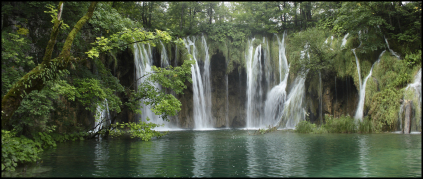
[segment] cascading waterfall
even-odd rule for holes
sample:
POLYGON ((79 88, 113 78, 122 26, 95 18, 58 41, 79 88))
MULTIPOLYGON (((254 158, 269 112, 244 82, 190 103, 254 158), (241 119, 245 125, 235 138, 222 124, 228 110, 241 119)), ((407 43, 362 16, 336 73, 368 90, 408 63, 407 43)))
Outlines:
POLYGON ((393 55, 399 59, 400 59, 400 56, 395 52, 391 49, 390 48, 387 40, 385 36, 384 37, 387 47, 391 53, 393 55))
POLYGON ((342 47, 344 47, 347 41, 348 40, 346 40, 349 35, 349 33, 347 33, 342 40, 341 48, 342 47))
POLYGON ((246 123, 247 129, 256 128, 260 123, 261 118, 260 114, 262 114, 262 95, 263 93, 261 83, 262 76, 261 55, 261 43, 257 46, 254 53, 253 52, 254 47, 253 46, 253 41, 256 39, 254 38, 247 43, 249 48, 246 55, 246 63, 247 69, 246 67, 247 75, 247 108, 246 123))
POLYGON ((319 91, 320 99, 319 97, 320 107, 320 121, 321 125, 323 121, 323 117, 322 108, 323 108, 322 101, 323 94, 322 85, 321 73, 319 70, 319 91))
MULTIPOLYGON (((153 63, 152 53, 152 49, 150 45, 148 44, 140 44, 136 43, 135 45, 134 43, 134 61, 136 72, 135 76, 137 81, 136 82, 136 83, 138 87, 141 83, 146 82, 146 77, 140 78, 145 75, 153 71, 151 67, 153 63)), ((150 122, 161 125, 164 124, 164 126, 160 127, 156 127, 155 130, 166 130, 173 126, 168 121, 164 121, 160 116, 155 114, 151 111, 151 106, 149 105, 145 105, 143 102, 140 107, 142 108, 141 120, 143 121, 147 121, 147 118, 151 119, 147 122, 150 122)), ((167 60, 168 62, 167 55, 162 55, 162 62, 167 60)), ((154 83, 155 88, 160 89, 161 89, 160 85, 156 83, 154 83)), ((164 47, 162 53, 166 53, 164 47)))
POLYGON ((226 89, 226 108, 225 112, 226 128, 229 128, 229 108, 228 97, 229 99, 228 92, 228 74, 225 73, 226 89))
POLYGON ((195 129, 204 129, 213 127, 213 123, 211 114, 211 93, 210 72, 209 74, 210 68, 210 63, 208 53, 208 48, 204 36, 202 36, 202 48, 205 52, 204 63, 203 78, 200 72, 199 61, 197 58, 197 50, 195 44, 196 37, 190 37, 184 38, 185 45, 189 52, 195 60, 195 64, 191 67, 192 77, 194 109, 194 115, 195 129))
POLYGON ((104 103, 105 109, 102 110, 100 106, 97 106, 97 109, 98 119, 95 120, 95 125, 94 133, 98 132, 100 130, 104 127, 111 124, 110 114, 109 111, 107 99, 105 99, 103 103, 104 103), (99 123, 102 123, 100 126, 99 123))
POLYGON ((362 87, 361 76, 361 72, 359 62, 355 52, 355 49, 352 49, 353 52, 355 56, 357 68, 357 70, 359 81, 359 86, 361 90, 362 87))
POLYGON ((285 45, 284 43, 286 35, 286 31, 283 35, 282 41, 278 39, 280 38, 276 35, 279 47, 279 64, 280 82, 277 86, 273 87, 269 93, 268 92, 267 98, 265 104, 265 119, 263 123, 262 123, 260 127, 265 127, 269 125, 273 125, 281 119, 285 101, 286 101, 286 89, 288 78, 289 72, 289 68, 285 54, 285 45))
MULTIPOLYGON (((414 118, 416 119, 420 119, 419 124, 420 128, 421 126, 421 105, 422 101, 421 88, 421 73, 422 69, 420 68, 417 74, 415 75, 413 83, 407 85, 404 92, 404 101, 408 100, 414 101, 412 100, 414 99, 418 99, 414 102, 413 103, 414 105, 416 110, 414 118), (413 95, 411 96, 406 93, 411 90, 413 91, 413 95)), ((401 105, 399 113, 400 129, 402 129, 402 121, 401 117, 404 109, 404 105, 405 101, 401 105)))
POLYGON ((382 56, 386 50, 384 50, 379 56, 378 60, 373 64, 370 70, 369 74, 365 79, 362 85, 360 85, 359 103, 358 104, 357 110, 355 115, 355 119, 360 119, 358 120, 362 121, 364 109, 365 95, 365 93, 366 83, 368 79, 371 75, 372 73, 372 69, 373 69, 375 64, 379 63, 380 60, 382 56))
POLYGON ((161 56, 161 67, 163 68, 169 66, 170 62, 169 64, 169 59, 167 55, 165 46, 164 45, 160 39, 160 43, 162 47, 161 56))
MULTIPOLYGON (((283 115, 282 119, 286 119, 287 120, 285 125, 284 128, 290 129, 294 129, 296 125, 297 124, 302 120, 306 119, 307 112, 303 106, 304 99, 305 95, 305 77, 309 70, 307 68, 304 76, 298 75, 295 80, 294 82, 294 86, 292 88, 290 93, 287 98, 283 111, 283 115)), ((308 52, 306 53, 308 49, 308 44, 306 44, 303 51, 301 51, 301 57, 299 58, 304 58, 307 53, 307 58, 310 59, 310 56, 308 52)))

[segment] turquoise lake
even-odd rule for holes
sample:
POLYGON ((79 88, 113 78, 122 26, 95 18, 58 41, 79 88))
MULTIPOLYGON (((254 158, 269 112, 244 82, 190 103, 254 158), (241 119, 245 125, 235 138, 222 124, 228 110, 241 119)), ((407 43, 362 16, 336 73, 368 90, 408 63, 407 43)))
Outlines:
POLYGON ((262 135, 250 135, 254 131, 228 130, 194 131, 190 130, 178 131, 171 131, 164 137, 146 142, 136 139, 127 138, 90 140, 61 143, 55 148, 45 150, 41 157, 42 163, 36 164, 27 168, 25 174, 20 167, 14 172, 3 172, 2 176, 33 177, 421 177, 422 161, 421 134, 410 134, 406 135, 394 133, 370 134, 301 134, 290 131, 282 130, 262 135))

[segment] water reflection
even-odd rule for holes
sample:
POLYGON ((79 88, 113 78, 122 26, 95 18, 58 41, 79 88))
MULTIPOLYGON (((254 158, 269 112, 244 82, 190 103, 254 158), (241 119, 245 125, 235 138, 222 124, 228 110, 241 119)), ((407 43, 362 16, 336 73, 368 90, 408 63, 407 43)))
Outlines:
MULTIPOLYGON (((421 177, 421 135, 385 134, 300 134, 287 131, 278 131, 262 135, 250 135, 244 130, 223 130, 219 131, 172 131, 167 135, 159 139, 146 142, 136 139, 124 139, 92 140, 62 143, 58 144, 57 149, 46 150, 42 157, 43 162, 39 167, 52 169, 41 173, 24 176, 33 177, 421 177)), ((6 176, 20 176, 10 174, 6 176)))
POLYGON ((213 156, 213 148, 210 139, 208 132, 196 132, 194 136, 194 140, 193 144, 194 148, 194 160, 193 164, 194 168, 192 171, 194 177, 210 177, 211 175, 212 170, 211 165, 213 164, 213 160, 211 160, 213 156))
POLYGON ((95 155, 94 161, 94 165, 96 169, 94 173, 91 175, 96 176, 104 176, 104 174, 108 172, 107 164, 109 160, 109 155, 108 146, 109 148, 107 141, 102 141, 101 138, 97 144, 95 144, 94 151, 94 157, 95 155))
POLYGON ((361 173, 360 171, 360 176, 364 177, 368 177, 369 173, 368 172, 368 168, 367 166, 368 162, 368 158, 369 146, 370 146, 367 141, 367 139, 368 135, 361 135, 358 140, 359 154, 359 161, 360 167, 361 173))

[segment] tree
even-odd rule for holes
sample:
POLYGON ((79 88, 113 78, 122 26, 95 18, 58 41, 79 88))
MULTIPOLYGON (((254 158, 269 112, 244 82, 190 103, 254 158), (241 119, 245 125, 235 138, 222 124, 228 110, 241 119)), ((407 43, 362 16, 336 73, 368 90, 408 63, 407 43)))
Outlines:
MULTIPOLYGON (((40 64, 20 79, 9 91, 2 99, 2 128, 9 128, 9 120, 10 118, 19 106, 23 98, 33 90, 41 90, 44 86, 46 80, 53 79, 57 76, 58 71, 64 69, 68 66, 70 61, 76 60, 70 53, 72 43, 75 36, 86 22, 92 17, 97 2, 92 2, 87 12, 77 23, 69 34, 64 45, 61 52, 58 57, 51 59, 52 54, 53 50, 60 27, 63 23, 60 16, 56 16, 54 19, 54 25, 51 34, 42 63, 40 64)), ((58 8, 58 14, 61 14, 61 11, 63 11, 63 4, 61 1, 58 8)))
POLYGON ((314 27, 306 30, 299 33, 294 34, 292 38, 290 38, 290 44, 293 44, 290 48, 289 55, 294 60, 290 60, 291 62, 292 73, 295 74, 299 73, 304 76, 307 72, 312 75, 321 70, 330 70, 333 64, 332 62, 333 58, 337 55, 336 53, 340 49, 331 49, 328 44, 324 42, 327 37, 329 33, 328 31, 323 31, 319 29, 314 27), (311 58, 306 57, 307 52, 311 58))

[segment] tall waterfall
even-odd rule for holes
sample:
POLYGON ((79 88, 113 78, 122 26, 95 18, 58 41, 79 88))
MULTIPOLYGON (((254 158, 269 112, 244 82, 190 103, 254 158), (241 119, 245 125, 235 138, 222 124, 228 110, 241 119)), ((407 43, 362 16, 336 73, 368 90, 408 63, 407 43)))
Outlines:
POLYGON ((228 93, 229 95, 228 88, 228 74, 225 73, 226 90, 226 101, 225 108, 226 106, 225 113, 225 118, 226 122, 225 124, 226 128, 229 128, 229 104, 228 100, 229 96, 228 93))
POLYGON ((362 85, 360 85, 359 103, 358 104, 357 110, 355 115, 355 119, 360 119, 358 120, 362 121, 363 115, 364 106, 365 98, 365 93, 366 83, 368 79, 371 75, 372 73, 372 69, 373 69, 375 64, 379 62, 382 56, 386 50, 384 50, 379 56, 378 60, 373 64, 370 70, 369 74, 365 79, 362 85))
POLYGON ((285 54, 285 45, 284 43, 286 35, 286 31, 283 35, 283 37, 281 41, 277 35, 276 35, 279 47, 279 66, 280 82, 277 86, 273 87, 269 93, 268 92, 267 98, 265 104, 265 119, 260 127, 264 127, 269 125, 273 125, 281 119, 284 105, 287 96, 286 91, 287 81, 289 73, 289 68, 287 60, 285 54))
POLYGON ((362 87, 361 76, 361 72, 359 63, 358 59, 356 55, 355 49, 352 49, 353 52, 355 56, 357 68, 357 71, 359 80, 359 84, 360 90, 362 88, 361 85, 362 87))
POLYGON ((193 35, 190 39, 190 37, 184 38, 185 45, 189 52, 193 57, 196 63, 191 67, 192 77, 194 109, 194 115, 195 129, 200 129, 212 128, 214 127, 212 114, 211 111, 211 94, 210 71, 210 61, 208 53, 208 49, 206 41, 203 34, 201 40, 201 49, 199 50, 204 50, 205 54, 204 57, 199 57, 197 54, 198 50, 195 44, 196 39, 193 35), (203 75, 201 75, 199 63, 204 63, 203 75), (201 59, 204 61, 199 61, 201 59))
MULTIPOLYGON (((138 44, 134 44, 134 62, 136 71, 135 76, 136 83, 138 88, 141 83, 146 82, 146 77, 140 78, 143 76, 153 71, 151 67, 153 63, 152 50, 151 46, 148 44, 140 44, 136 43, 138 44)), ((166 130, 172 127, 171 123, 163 120, 160 116, 155 114, 151 110, 151 105, 145 105, 143 102, 140 106, 142 111, 141 118, 142 121, 146 121, 147 118, 149 118, 150 122, 161 125, 164 124, 164 126, 155 128, 155 130, 166 130)), ((161 55, 162 63, 167 61, 168 63, 167 55, 161 55)), ((156 83, 151 85, 160 90, 161 88, 159 84, 156 83)), ((164 46, 163 45, 163 49, 162 53, 166 53, 164 46)))
MULTIPOLYGON (((307 113, 304 107, 303 108, 303 103, 305 99, 305 76, 298 75, 295 80, 294 82, 294 86, 292 87, 291 91, 288 96, 284 106, 282 119, 286 120, 286 124, 285 124, 284 128, 288 128, 291 129, 295 128, 296 124, 300 122, 301 120, 305 120, 306 118, 307 113)), ((308 52, 307 53, 308 48, 308 44, 306 44, 303 51, 301 51, 301 57, 299 58, 305 58, 306 53, 309 60, 310 56, 308 52)), ((307 68, 305 74, 307 74, 309 70, 307 68)))
POLYGON ((254 37, 253 39, 248 41, 248 50, 245 59, 246 59, 247 83, 247 92, 246 90, 247 97, 246 126, 249 130, 249 128, 256 128, 260 123, 261 118, 261 114, 263 114, 262 103, 263 92, 261 84, 262 75, 261 56, 261 43, 256 47, 254 52, 253 43, 255 39, 254 37))

